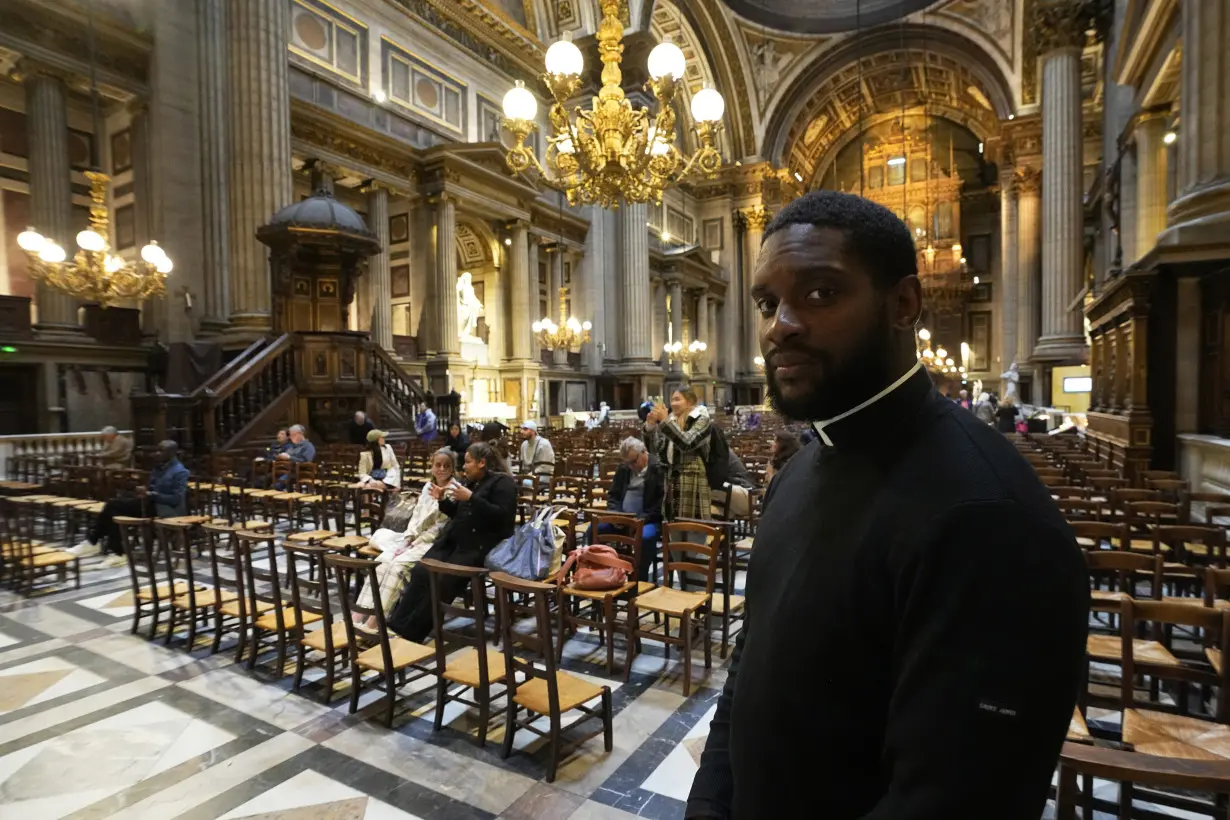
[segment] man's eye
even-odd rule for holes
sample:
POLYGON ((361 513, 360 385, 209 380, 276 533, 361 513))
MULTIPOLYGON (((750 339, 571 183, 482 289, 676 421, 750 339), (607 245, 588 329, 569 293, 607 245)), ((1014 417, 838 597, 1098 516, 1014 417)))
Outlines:
POLYGON ((832 288, 825 287, 815 289, 809 292, 807 296, 808 300, 824 302, 831 301, 837 295, 837 291, 832 288))
POLYGON ((755 308, 761 313, 767 315, 772 314, 776 309, 776 302, 764 297, 762 297, 755 300, 755 308))

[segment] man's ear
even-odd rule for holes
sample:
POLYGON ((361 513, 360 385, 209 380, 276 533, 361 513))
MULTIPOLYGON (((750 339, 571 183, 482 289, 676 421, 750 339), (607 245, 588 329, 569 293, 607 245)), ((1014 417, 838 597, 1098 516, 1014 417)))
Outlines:
POLYGON ((912 331, 920 319, 922 307, 922 296, 920 279, 915 275, 911 275, 903 278, 896 283, 890 292, 891 323, 895 329, 912 331))

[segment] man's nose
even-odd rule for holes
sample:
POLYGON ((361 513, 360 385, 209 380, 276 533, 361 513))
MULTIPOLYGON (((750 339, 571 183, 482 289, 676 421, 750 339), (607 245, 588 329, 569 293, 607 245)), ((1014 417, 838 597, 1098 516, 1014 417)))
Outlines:
POLYGON ((787 301, 782 301, 778 306, 772 317, 768 319, 762 333, 762 353, 764 348, 781 346, 784 342, 794 336, 801 334, 803 329, 799 314, 792 304, 787 301))

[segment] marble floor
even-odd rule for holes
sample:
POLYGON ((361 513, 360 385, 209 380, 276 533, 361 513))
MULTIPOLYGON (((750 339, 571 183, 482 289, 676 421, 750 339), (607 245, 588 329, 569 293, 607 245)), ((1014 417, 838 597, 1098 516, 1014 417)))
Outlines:
MULTIPOLYGON (((513 756, 501 761, 502 720, 494 723, 486 749, 477 746, 475 717, 454 703, 445 713, 446 728, 433 732, 434 698, 430 679, 408 686, 407 706, 389 731, 373 717, 383 705, 366 696, 357 715, 349 715, 347 696, 322 706, 310 671, 304 694, 291 693, 292 676, 276 678, 266 665, 251 672, 234 664, 231 637, 218 655, 209 655, 207 640, 190 652, 179 639, 169 647, 129 634, 133 606, 126 569, 104 570, 91 558, 84 563, 82 589, 43 594, 30 601, 0 590, 0 817, 28 820, 125 818, 204 820, 464 820, 483 818, 522 820, 611 820, 634 817, 679 820, 727 671, 714 651, 714 668, 706 674, 697 652, 691 697, 684 698, 678 652, 667 662, 651 643, 636 661, 629 683, 603 676, 604 652, 590 635, 582 635, 566 644, 565 668, 613 688, 614 750, 605 754, 600 734, 587 728, 570 734, 556 782, 544 783, 545 753, 532 733, 518 732, 513 756)), ((1098 797, 1114 798, 1115 784, 1098 784, 1098 797)), ((1117 714, 1090 713, 1091 722, 1117 720, 1117 714)))

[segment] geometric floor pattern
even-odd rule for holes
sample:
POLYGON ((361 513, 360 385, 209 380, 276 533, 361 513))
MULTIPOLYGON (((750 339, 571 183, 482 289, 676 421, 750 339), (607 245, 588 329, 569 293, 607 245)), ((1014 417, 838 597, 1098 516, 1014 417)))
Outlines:
MULTIPOLYGON (((103 570, 94 558, 83 562, 83 587, 26 599, 0 590, 0 817, 33 820, 122 818, 126 820, 438 820, 505 818, 516 820, 619 820, 634 817, 679 820, 727 671, 714 651, 714 668, 706 675, 699 654, 694 662, 692 695, 684 699, 678 652, 666 663, 661 650, 647 642, 628 683, 604 676, 605 651, 586 635, 567 643, 564 668, 613 688, 614 749, 605 754, 596 723, 569 735, 555 783, 544 783, 545 755, 532 733, 519 732, 509 760, 499 759, 503 722, 493 723, 486 749, 477 746, 474 715, 455 705, 445 713, 446 728, 433 732, 434 696, 429 678, 390 731, 370 717, 382 708, 372 695, 352 717, 345 696, 327 706, 314 699, 320 689, 305 684, 306 696, 290 693, 292 678, 234 666, 231 638, 216 656, 208 653, 208 642, 192 652, 129 634, 132 612, 127 569, 103 570)), ((1104 784, 1098 795, 1112 796, 1114 784, 1104 784)))

